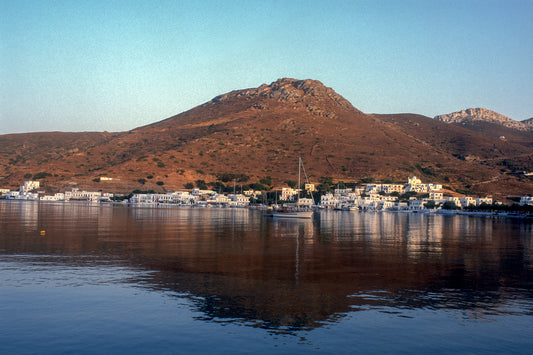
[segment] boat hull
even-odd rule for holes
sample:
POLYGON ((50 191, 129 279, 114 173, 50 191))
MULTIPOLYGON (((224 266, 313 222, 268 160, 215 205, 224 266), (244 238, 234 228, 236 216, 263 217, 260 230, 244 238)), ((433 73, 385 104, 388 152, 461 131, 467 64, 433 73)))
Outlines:
POLYGON ((299 218, 308 219, 312 218, 313 214, 313 211, 277 211, 272 213, 272 217, 277 218, 299 218))

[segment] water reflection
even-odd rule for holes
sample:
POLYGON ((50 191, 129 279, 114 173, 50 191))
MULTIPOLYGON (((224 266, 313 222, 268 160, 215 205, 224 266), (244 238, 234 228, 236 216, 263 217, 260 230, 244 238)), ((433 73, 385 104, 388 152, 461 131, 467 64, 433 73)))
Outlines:
POLYGON ((532 223, 526 221, 498 220, 460 216, 431 216, 419 214, 365 213, 323 211, 313 220, 283 220, 264 218, 261 212, 242 209, 137 209, 115 207, 98 207, 78 204, 0 203, 0 253, 5 265, 14 262, 31 267, 49 265, 51 274, 57 266, 72 268, 74 281, 87 282, 86 278, 76 278, 77 273, 95 266, 109 270, 134 270, 124 274, 123 280, 136 286, 189 298, 201 313, 200 319, 212 322, 240 322, 247 325, 281 331, 313 329, 356 311, 375 309, 400 315, 411 309, 442 310, 463 310, 466 319, 489 319, 494 315, 518 313, 531 315, 533 302, 532 241, 532 223), (41 237, 37 232, 42 229, 47 231, 46 237, 41 237))

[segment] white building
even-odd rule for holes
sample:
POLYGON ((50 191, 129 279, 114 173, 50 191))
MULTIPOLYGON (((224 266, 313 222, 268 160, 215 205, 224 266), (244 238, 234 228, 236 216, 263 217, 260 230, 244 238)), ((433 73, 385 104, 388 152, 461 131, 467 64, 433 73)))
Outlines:
POLYGON ((65 194, 65 200, 84 200, 97 201, 102 195, 102 193, 100 192, 81 191, 77 188, 75 188, 71 191, 66 191, 65 194))
POLYGON ((382 191, 387 194, 390 194, 394 192, 401 193, 404 191, 404 186, 400 184, 382 184, 381 188, 381 192, 382 191))
POLYGON ((30 192, 40 187, 40 181, 25 181, 24 185, 19 187, 19 191, 9 191, 5 192, 5 199, 28 200, 36 200, 39 198, 37 192, 30 192))
POLYGON ((53 195, 46 195, 41 197, 40 200, 43 201, 64 201, 65 199, 65 194, 63 193, 57 193, 53 195))
POLYGON ((21 188, 18 190, 21 192, 28 192, 32 190, 38 189, 40 186, 40 182, 38 181, 25 181, 24 185, 19 187, 21 188))
POLYGON ((473 198, 469 196, 465 196, 460 198, 460 203, 463 208, 466 207, 471 206, 475 206, 476 204, 476 200, 473 198))
POLYGON ((290 201, 294 200, 294 196, 298 194, 298 189, 286 188, 282 188, 280 199, 280 200, 285 201, 290 201))
POLYGON ((314 203, 313 199, 309 198, 300 198, 298 202, 298 206, 308 207, 312 207, 313 203, 314 203))
POLYGON ((415 199, 409 201, 409 210, 412 211, 416 211, 423 210, 424 208, 424 202, 426 201, 415 199))
POLYGON ((533 197, 531 196, 522 196, 519 203, 520 206, 531 205, 533 205, 533 197))
POLYGON ((421 180, 419 179, 415 176, 414 176, 410 178, 408 178, 408 185, 418 185, 422 184, 421 180))
POLYGON ((449 202, 453 203, 456 207, 461 207, 461 202, 459 197, 449 197, 447 198, 446 198, 445 202, 449 202))
POLYGON ((476 198, 476 205, 479 206, 482 204, 492 205, 493 204, 493 200, 492 197, 479 197, 481 198, 476 198))
POLYGON ((250 201, 250 198, 243 194, 229 194, 228 197, 230 201, 230 203, 229 201, 230 206, 234 206, 241 207, 248 206, 250 201))
POLYGON ((428 192, 429 191, 437 191, 442 190, 442 185, 440 184, 433 184, 429 183, 431 184, 426 184, 428 192))
POLYGON ((349 188, 344 188, 346 189, 335 189, 334 192, 335 196, 340 196, 347 195, 354 192, 353 191, 353 190, 349 188))
POLYGON ((327 193, 321 196, 321 198, 320 205, 325 208, 334 208, 339 203, 339 199, 331 193, 327 193))
POLYGON ((217 194, 215 191, 209 190, 201 190, 197 188, 193 188, 191 194, 194 196, 202 196, 206 195, 211 196, 217 194))
POLYGON ((187 191, 177 191, 164 194, 135 194, 128 200, 132 204, 146 205, 165 204, 169 204, 190 205, 194 204, 199 198, 198 196, 194 196, 187 191))
POLYGON ((370 193, 377 193, 381 191, 381 184, 367 184, 365 187, 365 192, 370 193))
POLYGON ((226 196, 222 194, 216 194, 218 193, 211 195, 209 199, 207 200, 208 204, 215 205, 225 205, 229 204, 231 200, 226 196))
POLYGON ((248 197, 254 197, 252 198, 256 199, 262 194, 261 191, 256 191, 252 189, 251 189, 243 192, 244 195, 248 197))
POLYGON ((439 201, 443 199, 443 193, 441 192, 436 192, 432 191, 430 192, 429 193, 429 198, 430 200, 434 200, 435 202, 439 201))
POLYGON ((314 184, 307 183, 304 185, 304 189, 308 192, 314 192, 316 191, 315 186, 314 184))

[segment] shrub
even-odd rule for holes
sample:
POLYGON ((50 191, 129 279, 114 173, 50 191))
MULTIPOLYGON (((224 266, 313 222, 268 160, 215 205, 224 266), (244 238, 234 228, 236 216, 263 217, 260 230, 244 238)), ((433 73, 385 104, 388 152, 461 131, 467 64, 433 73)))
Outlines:
POLYGON ((47 176, 51 176, 51 174, 46 172, 40 172, 33 175, 33 180, 36 180, 46 178, 47 176))

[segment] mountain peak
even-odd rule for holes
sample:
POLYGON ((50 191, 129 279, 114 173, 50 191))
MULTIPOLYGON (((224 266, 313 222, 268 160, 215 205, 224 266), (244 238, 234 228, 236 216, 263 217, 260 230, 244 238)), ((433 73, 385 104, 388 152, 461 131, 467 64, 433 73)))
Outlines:
POLYGON ((448 123, 458 123, 462 124, 466 123, 470 123, 474 121, 479 121, 498 124, 506 127, 523 131, 531 130, 526 124, 525 124, 498 113, 494 111, 483 108, 470 108, 444 115, 435 116, 434 119, 448 123))
POLYGON ((265 84, 255 88, 234 91, 216 97, 211 101, 216 102, 221 102, 236 98, 252 99, 255 98, 263 98, 270 99, 282 102, 295 103, 303 103, 309 101, 328 101, 333 103, 340 108, 349 109, 355 109, 350 102, 337 93, 332 89, 326 86, 319 81, 310 79, 301 80, 290 78, 281 78, 269 85, 265 84))

